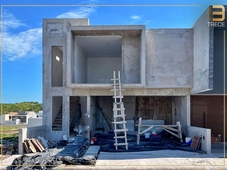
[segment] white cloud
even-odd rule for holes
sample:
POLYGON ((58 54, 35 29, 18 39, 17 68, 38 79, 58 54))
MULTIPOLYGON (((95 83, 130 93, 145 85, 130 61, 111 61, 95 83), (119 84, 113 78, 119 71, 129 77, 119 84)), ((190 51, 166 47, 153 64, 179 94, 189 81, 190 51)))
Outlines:
POLYGON ((58 15, 57 18, 84 18, 88 17, 90 13, 95 12, 95 7, 93 6, 89 6, 91 7, 80 7, 79 9, 75 9, 65 13, 58 15))
POLYGON ((3 55, 4 53, 7 57, 7 60, 13 61, 27 57, 30 57, 39 54, 41 54, 41 46, 42 28, 36 28, 32 29, 16 34, 3 33, 2 39, 3 37, 3 43, 2 48, 3 46, 3 55))
MULTIPOLYGON (((2 35, 2 49, 1 49, 5 60, 14 61, 25 58, 29 58, 41 53, 42 41, 42 28, 34 28, 17 33, 11 33, 14 31, 12 30, 27 25, 18 19, 11 13, 10 12, 5 10, 3 13, 2 20, 2 33, 0 33, 0 38, 2 35)), ((66 12, 57 16, 56 18, 83 18, 87 17, 93 12, 95 12, 95 6, 91 5, 92 6, 84 6, 80 7, 77 9, 66 12)), ((88 2, 93 2, 92 0, 88 2)))
POLYGON ((133 15, 132 14, 131 19, 136 20, 140 20, 141 18, 142 17, 137 15, 133 15))
POLYGON ((3 25, 2 26, 3 31, 5 31, 9 29, 9 28, 13 28, 13 29, 17 28, 21 26, 25 26, 27 25, 21 22, 21 21, 15 18, 15 16, 8 11, 6 10, 3 11, 2 21, 3 25))
POLYGON ((35 28, 20 32, 16 34, 12 34, 12 30, 23 26, 26 26, 26 24, 16 18, 13 14, 8 11, 4 10, 2 18, 2 34, 1 32, 2 40, 2 52, 4 55, 4 59, 8 60, 13 61, 23 58, 31 57, 37 54, 41 54, 41 46, 42 28, 35 28))

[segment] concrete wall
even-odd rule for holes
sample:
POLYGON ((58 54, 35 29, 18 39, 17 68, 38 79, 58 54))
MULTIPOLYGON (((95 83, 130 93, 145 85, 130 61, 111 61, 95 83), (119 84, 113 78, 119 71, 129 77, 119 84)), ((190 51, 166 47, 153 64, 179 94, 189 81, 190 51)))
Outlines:
POLYGON ((1 114, 0 117, 0 124, 3 125, 5 124, 5 119, 6 115, 5 114, 1 114))
POLYGON ((156 30, 147 30, 146 35, 147 44, 146 45, 147 52, 146 67, 146 86, 154 88, 167 87, 181 88, 186 87, 192 87, 193 59, 193 29, 158 29, 156 30))
POLYGON ((173 104, 173 113, 174 111, 173 118, 173 124, 175 124, 179 121, 181 125, 181 127, 182 131, 185 135, 187 131, 187 126, 190 126, 190 96, 188 95, 186 96, 182 96, 174 97, 172 98, 173 104))
POLYGON ((28 129, 29 127, 42 126, 42 117, 38 117, 40 118, 28 118, 28 129))
POLYGON ((109 79, 113 78, 113 71, 121 71, 121 58, 88 58, 87 61, 87 83, 110 83, 111 85, 112 81, 109 79))
POLYGON ((202 141, 201 142, 201 150, 205 152, 206 153, 211 153, 211 130, 209 129, 196 127, 190 126, 188 126, 187 129, 187 136, 192 138, 192 140, 194 136, 196 136, 201 137, 202 141))
POLYGON ((74 46, 73 46, 75 50, 74 49, 74 54, 73 58, 75 63, 74 68, 74 83, 87 83, 87 58, 82 49, 79 45, 77 41, 77 37, 75 36, 74 42, 74 46))
POLYGON ((43 19, 43 77, 43 124, 46 125, 46 137, 51 140, 61 140, 63 134, 68 135, 69 128, 66 126, 70 124, 68 120, 69 118, 69 105, 67 101, 67 97, 73 94, 72 89, 68 88, 66 85, 70 84, 72 77, 70 70, 72 70, 71 65, 71 56, 74 54, 71 54, 71 43, 70 38, 66 38, 72 36, 71 32, 67 32, 68 26, 81 26, 88 25, 88 19, 43 19), (63 46, 63 73, 65 73, 63 77, 63 87, 51 87, 51 77, 52 72, 51 69, 52 47, 55 46, 63 46), (49 122, 52 122, 52 96, 63 96, 63 100, 65 104, 63 108, 63 131, 56 132, 52 132, 52 124, 49 122))
POLYGON ((46 126, 45 125, 41 126, 31 127, 27 128, 27 137, 30 138, 35 138, 39 136, 44 137, 46 140, 46 128, 45 130, 46 126))
POLYGON ((133 37, 123 36, 122 41, 122 74, 123 72, 122 82, 125 84, 141 83, 140 71, 140 53, 141 47, 140 42, 141 44, 140 37, 133 37))
POLYGON ((208 90, 213 88, 213 38, 214 40, 213 33, 213 27, 208 27, 208 17, 209 13, 207 9, 196 22, 193 28, 194 34, 194 47, 193 45, 194 50, 193 73, 194 73, 193 78, 193 88, 191 92, 196 93, 208 90))

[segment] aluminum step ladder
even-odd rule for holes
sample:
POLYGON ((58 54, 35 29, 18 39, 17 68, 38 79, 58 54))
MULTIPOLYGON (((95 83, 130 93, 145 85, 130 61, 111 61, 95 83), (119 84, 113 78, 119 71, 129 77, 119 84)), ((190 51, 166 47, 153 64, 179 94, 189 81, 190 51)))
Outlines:
POLYGON ((113 79, 111 79, 113 82, 113 88, 114 89, 110 90, 114 92, 114 97, 113 95, 114 100, 113 107, 113 118, 114 122, 112 122, 114 126, 114 130, 115 136, 114 135, 115 143, 115 149, 118 150, 118 146, 122 145, 126 147, 126 150, 128 150, 127 133, 128 130, 126 128, 125 111, 124 104, 122 100, 123 98, 121 86, 122 84, 121 85, 120 71, 118 71, 118 78, 116 78, 115 74, 115 70, 113 73, 113 79), (122 142, 122 139, 124 139, 124 142, 122 142))

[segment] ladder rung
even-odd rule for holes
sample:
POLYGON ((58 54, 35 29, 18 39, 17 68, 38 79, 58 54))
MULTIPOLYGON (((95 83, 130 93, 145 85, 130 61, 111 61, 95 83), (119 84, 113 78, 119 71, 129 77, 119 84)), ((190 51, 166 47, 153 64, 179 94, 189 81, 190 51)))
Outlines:
POLYGON ((114 78, 116 79, 111 79, 112 81, 115 80, 121 80, 118 78, 114 78))
POLYGON ((121 111, 122 109, 122 111, 126 109, 124 108, 113 108, 113 111, 121 111))
POLYGON ((111 89, 111 91, 116 91, 114 90, 118 91, 123 90, 124 91, 126 89, 111 89))
POLYGON ((120 105, 124 103, 123 102, 117 102, 115 103, 112 104, 120 105))
POLYGON ((116 143, 113 145, 128 145, 128 143, 116 143))
POLYGON ((120 138, 125 138, 125 136, 118 136, 113 138, 117 139, 120 138))
POLYGON ((122 83, 118 83, 114 84, 110 84, 113 86, 118 85, 122 85, 122 83))
POLYGON ((128 131, 128 129, 115 129, 114 132, 123 132, 128 131))
POLYGON ((127 115, 123 114, 121 115, 116 115, 112 116, 115 118, 120 117, 125 117, 127 115))
POLYGON ((123 98, 123 96, 113 96, 113 98, 123 98))
POLYGON ((114 124, 123 124, 127 122, 125 121, 121 121, 117 122, 111 122, 114 124))

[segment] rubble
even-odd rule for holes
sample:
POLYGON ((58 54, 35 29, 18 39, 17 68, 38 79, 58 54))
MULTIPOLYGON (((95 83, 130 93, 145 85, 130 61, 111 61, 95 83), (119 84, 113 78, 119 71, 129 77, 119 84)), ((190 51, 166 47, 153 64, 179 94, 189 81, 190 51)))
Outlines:
MULTIPOLYGON (((37 154, 32 156, 26 155, 25 154, 15 159, 11 165, 11 169, 13 170, 17 170, 44 169, 50 169, 55 166, 57 166, 61 164, 74 165, 95 165, 97 158, 98 155, 96 153, 95 155, 91 153, 85 154, 89 147, 90 143, 89 141, 84 139, 81 137, 74 137, 76 138, 72 138, 68 141, 65 141, 64 146, 62 145, 58 145, 62 143, 60 141, 57 146, 57 147, 52 149, 50 148, 45 148, 41 140, 33 138, 30 139, 28 138, 24 141, 26 150, 26 152, 29 151, 29 153, 33 153, 37 152, 37 154)), ((57 144, 51 141, 47 141, 47 145, 48 144, 54 145, 57 144)))
POLYGON ((16 143, 12 143, 10 142, 5 144, 3 145, 4 144, 0 144, 0 153, 3 155, 8 155, 17 154, 18 152, 18 144, 16 143))

